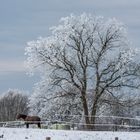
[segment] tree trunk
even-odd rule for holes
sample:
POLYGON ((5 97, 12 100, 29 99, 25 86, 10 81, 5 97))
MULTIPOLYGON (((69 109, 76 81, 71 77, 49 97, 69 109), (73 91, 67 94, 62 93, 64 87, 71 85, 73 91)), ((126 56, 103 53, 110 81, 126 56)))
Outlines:
POLYGON ((92 125, 91 124, 91 129, 94 130, 95 130, 95 122, 96 118, 97 106, 97 101, 95 101, 93 105, 93 106, 91 114, 91 120, 90 121, 92 125))
POLYGON ((90 128, 90 124, 89 113, 88 109, 87 100, 85 96, 85 92, 83 90, 82 95, 82 101, 84 113, 84 116, 86 125, 86 129, 89 130, 90 128))

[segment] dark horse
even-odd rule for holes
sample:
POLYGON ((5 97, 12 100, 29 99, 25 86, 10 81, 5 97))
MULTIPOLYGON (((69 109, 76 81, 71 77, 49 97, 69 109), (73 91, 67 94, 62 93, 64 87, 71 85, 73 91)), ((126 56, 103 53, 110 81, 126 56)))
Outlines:
POLYGON ((38 128, 41 128, 41 121, 40 117, 36 116, 29 116, 22 114, 18 114, 17 117, 17 119, 23 119, 25 121, 26 127, 27 128, 29 128, 29 124, 37 124, 38 128))

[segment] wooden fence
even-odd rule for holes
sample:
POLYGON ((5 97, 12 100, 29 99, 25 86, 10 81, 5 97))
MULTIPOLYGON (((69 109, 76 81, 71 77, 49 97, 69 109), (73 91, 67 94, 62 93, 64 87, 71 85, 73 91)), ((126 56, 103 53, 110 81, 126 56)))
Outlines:
MULTIPOLYGON (((110 116, 96 116, 96 118, 97 122, 94 124, 89 124, 90 126, 94 125, 94 130, 99 131, 140 131, 140 118, 130 118, 126 117, 110 116), (108 118, 109 122, 107 123, 101 120, 107 120, 108 118), (116 123, 111 123, 111 122, 115 122, 116 123), (110 120, 112 119, 113 121, 110 120)), ((42 120, 41 122, 42 128, 47 129, 54 129, 73 130, 86 130, 86 128, 87 124, 79 122, 70 121, 58 120, 42 120)), ((25 122, 23 121, 10 121, 6 122, 0 122, 0 127, 25 127, 25 122)), ((37 126, 33 125, 30 125, 30 127, 34 128, 37 126)))

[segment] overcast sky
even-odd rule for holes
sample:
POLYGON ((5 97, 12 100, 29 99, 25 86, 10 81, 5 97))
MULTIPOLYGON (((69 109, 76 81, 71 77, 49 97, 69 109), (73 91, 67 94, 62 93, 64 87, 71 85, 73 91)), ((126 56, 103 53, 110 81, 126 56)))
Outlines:
POLYGON ((139 40, 140 34, 140 0, 80 0, 0 0, 0 93, 4 92, 10 88, 17 88, 21 90, 27 90, 31 92, 33 85, 37 82, 39 78, 37 76, 33 77, 26 75, 25 69, 23 64, 26 58, 24 55, 24 50, 27 42, 36 39, 41 36, 44 37, 50 35, 49 28, 54 25, 57 25, 60 18, 63 17, 68 16, 72 13, 79 15, 85 12, 93 14, 98 16, 99 15, 103 16, 107 18, 110 17, 114 17, 121 21, 125 24, 128 31, 128 37, 131 42, 133 47, 140 47, 140 38, 139 40))

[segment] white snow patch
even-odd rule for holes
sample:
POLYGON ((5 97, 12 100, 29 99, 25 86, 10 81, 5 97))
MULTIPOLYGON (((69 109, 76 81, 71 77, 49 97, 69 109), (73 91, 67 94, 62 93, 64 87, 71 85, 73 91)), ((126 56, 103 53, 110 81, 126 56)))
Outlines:
POLYGON ((120 140, 140 140, 140 133, 138 132, 108 132, 104 131, 100 132, 96 131, 70 131, 58 130, 40 129, 34 129, 16 128, 0 128, 0 140, 46 140, 46 137, 51 137, 51 140, 115 140, 115 137, 118 137, 119 139, 120 140))

